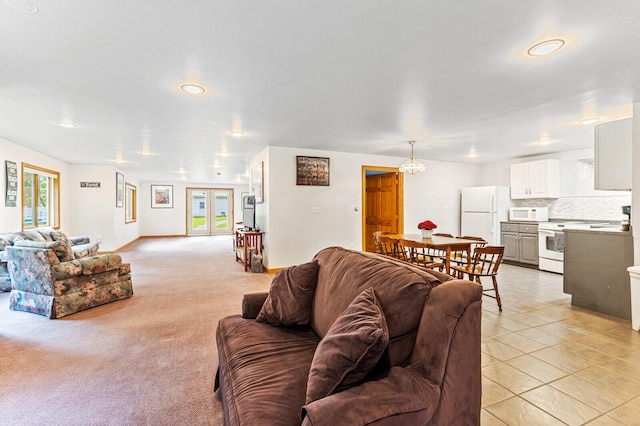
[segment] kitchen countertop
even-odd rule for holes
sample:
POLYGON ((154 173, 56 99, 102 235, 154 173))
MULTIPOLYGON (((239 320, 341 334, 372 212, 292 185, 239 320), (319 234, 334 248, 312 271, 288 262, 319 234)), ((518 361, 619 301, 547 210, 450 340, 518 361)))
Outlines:
POLYGON ((581 229, 569 228, 563 230, 566 232, 574 232, 583 233, 600 234, 625 235, 633 235, 631 230, 627 231, 623 231, 618 227, 597 227, 595 228, 585 228, 581 229))

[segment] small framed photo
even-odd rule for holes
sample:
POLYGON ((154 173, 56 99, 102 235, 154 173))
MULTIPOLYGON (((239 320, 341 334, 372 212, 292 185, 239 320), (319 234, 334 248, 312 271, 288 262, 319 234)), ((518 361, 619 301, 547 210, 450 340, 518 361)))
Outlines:
POLYGON ((248 192, 241 192, 241 198, 242 202, 241 205, 241 209, 244 210, 245 206, 248 202, 246 201, 246 197, 250 196, 248 192))
POLYGON ((330 170, 330 158, 320 157, 296 156, 296 185, 321 186, 329 186, 330 170))
POLYGON ((116 172, 116 208, 120 208, 124 206, 124 175, 120 173, 116 172))
POLYGON ((151 185, 151 208, 173 208, 173 185, 151 185))

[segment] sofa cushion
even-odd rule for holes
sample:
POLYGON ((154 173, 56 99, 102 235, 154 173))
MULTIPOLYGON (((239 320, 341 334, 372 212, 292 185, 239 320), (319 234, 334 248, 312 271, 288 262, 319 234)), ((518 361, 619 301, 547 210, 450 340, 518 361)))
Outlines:
POLYGON ((373 287, 380 305, 384 308, 389 328, 389 365, 407 365, 413 349, 424 303, 432 288, 452 278, 443 274, 436 274, 417 267, 376 254, 349 250, 338 247, 330 247, 320 251, 315 257, 318 262, 318 276, 312 304, 310 326, 321 338, 326 335, 330 327, 356 296, 369 287, 373 287))
POLYGON ((278 327, 242 318, 236 315, 223 318, 218 323, 216 335, 220 369, 219 381, 222 393, 225 424, 240 425, 292 425, 301 423, 300 408, 305 404, 305 391, 310 364, 319 340, 313 331, 298 328, 278 327))
POLYGON ((46 239, 40 233, 37 229, 32 229, 30 230, 22 231, 22 236, 26 239, 32 241, 46 241, 46 239))
POLYGON ((377 300, 373 287, 365 290, 359 295, 355 299, 330 328, 328 333, 320 342, 314 354, 307 383, 306 398, 307 404, 318 399, 349 388, 361 382, 379 361, 389 342, 389 334, 386 319, 383 311, 377 300))
POLYGON ((51 231, 50 233, 50 237, 51 237, 53 241, 64 241, 69 242, 69 239, 67 235, 62 231, 51 231))
POLYGON ((51 227, 46 227, 42 228, 38 228, 37 230, 39 234, 43 237, 45 241, 54 241, 54 240, 51 235, 51 233, 55 230, 51 227))
POLYGON ((60 262, 66 262, 74 259, 74 255, 70 245, 61 241, 50 241, 52 242, 44 241, 16 240, 14 242, 14 247, 25 247, 45 249, 51 249, 55 254, 59 261, 60 262))
POLYGON ((315 260, 307 263, 291 267, 278 272, 274 277, 269 290, 269 294, 257 316, 256 321, 278 326, 303 326, 309 324, 311 305, 315 288, 318 264, 315 260))

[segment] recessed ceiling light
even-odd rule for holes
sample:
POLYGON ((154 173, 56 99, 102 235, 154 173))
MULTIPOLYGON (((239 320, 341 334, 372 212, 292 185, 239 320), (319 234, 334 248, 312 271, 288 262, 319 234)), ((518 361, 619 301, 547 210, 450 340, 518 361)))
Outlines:
POLYGON ((59 126, 65 128, 77 128, 78 126, 78 125, 72 122, 66 121, 60 121, 56 123, 59 126))
POLYGON ((38 12, 38 7, 32 2, 28 0, 4 0, 4 3, 12 8, 17 11, 28 14, 34 14, 38 12))
POLYGON ((578 121, 579 124, 586 125, 590 125, 598 122, 599 120, 599 118, 587 118, 589 119, 585 119, 578 121))
POLYGON ((180 87, 182 91, 183 91, 190 94, 201 94, 205 92, 205 89, 201 86, 194 84, 182 84, 180 87))
POLYGON ((542 146, 547 145, 548 145, 551 143, 551 139, 548 137, 542 136, 537 142, 537 144, 542 146))
POLYGON ((564 40, 558 39, 549 40, 536 44, 528 49, 527 53, 532 56, 542 56, 550 54, 559 49, 565 44, 564 40))
POLYGON ((245 133, 241 131, 229 131, 228 134, 235 137, 241 137, 245 135, 245 133))

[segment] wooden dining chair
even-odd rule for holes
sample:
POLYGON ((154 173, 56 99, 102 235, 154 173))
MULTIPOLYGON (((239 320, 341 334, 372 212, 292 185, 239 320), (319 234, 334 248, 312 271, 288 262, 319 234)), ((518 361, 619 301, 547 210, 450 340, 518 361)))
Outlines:
POLYGON ((404 260, 417 266, 428 269, 437 269, 441 272, 445 265, 442 261, 434 261, 432 257, 428 252, 428 249, 422 244, 412 240, 400 239, 398 245, 399 250, 404 256, 404 260))
POLYGON ((497 275, 504 253, 504 246, 481 246, 474 249, 471 263, 463 265, 455 265, 451 266, 452 275, 458 278, 464 278, 467 274, 469 280, 474 281, 483 287, 483 294, 496 299, 500 312, 502 308, 501 300, 498 288, 497 275), (485 288, 481 281, 481 277, 491 277, 493 288, 485 288))
POLYGON ((381 252, 379 253, 386 256, 398 259, 404 260, 404 255, 400 251, 399 246, 399 239, 390 237, 386 235, 379 235, 378 238, 381 252))
MULTIPOLYGON (((459 251, 451 252, 450 256, 452 262, 458 265, 467 265, 469 256, 465 249, 459 251)), ((471 257, 474 251, 476 247, 483 247, 487 245, 487 241, 480 237, 470 236, 462 236, 457 238, 477 241, 478 242, 471 245, 471 257)))
POLYGON ((376 247, 377 253, 382 254, 383 254, 379 239, 381 235, 385 235, 390 233, 386 232, 387 231, 375 231, 377 232, 373 232, 373 239, 376 247))
MULTIPOLYGON (((444 262, 447 255, 446 250, 434 248, 427 248, 427 253, 431 258, 431 262, 444 262)), ((444 233, 434 233, 433 236, 438 236, 443 237, 454 238, 452 234, 444 233)))

